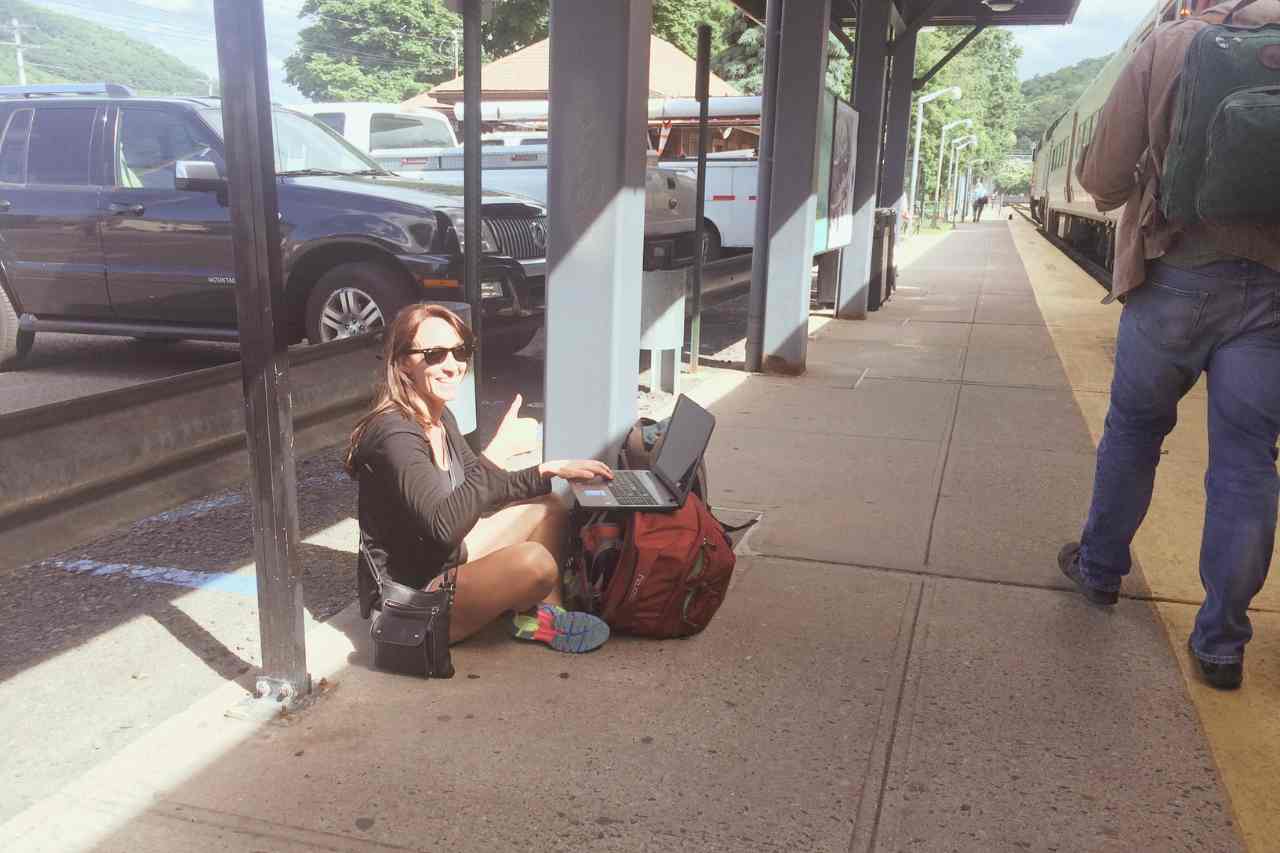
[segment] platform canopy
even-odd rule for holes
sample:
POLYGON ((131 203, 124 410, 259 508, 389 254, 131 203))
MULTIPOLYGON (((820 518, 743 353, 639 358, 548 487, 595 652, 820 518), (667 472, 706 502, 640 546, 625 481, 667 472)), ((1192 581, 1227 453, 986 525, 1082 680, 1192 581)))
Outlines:
MULTIPOLYGON (((958 26, 984 24, 996 26, 1040 25, 1065 25, 1072 21, 1080 0, 1023 0, 1013 6, 1013 0, 989 0, 990 5, 974 0, 896 0, 894 4, 901 19, 914 22, 916 16, 923 11, 928 16, 921 26, 958 26), (1014 7, 1006 11, 996 11, 1010 5, 1014 7)), ((832 0, 832 26, 841 30, 855 27, 860 2, 884 2, 884 0, 832 0)), ((743 12, 761 23, 765 19, 766 0, 732 0, 743 12)))

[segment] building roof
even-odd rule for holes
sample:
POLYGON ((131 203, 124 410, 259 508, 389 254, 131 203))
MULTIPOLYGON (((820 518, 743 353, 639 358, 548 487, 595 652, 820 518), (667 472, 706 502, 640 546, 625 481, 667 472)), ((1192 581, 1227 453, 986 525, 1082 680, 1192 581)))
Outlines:
MULTIPOLYGON (((546 39, 484 66, 481 73, 484 100, 547 100, 549 93, 550 41, 546 39)), ((671 44, 655 36, 651 40, 649 95, 653 97, 691 97, 695 95, 696 61, 671 44)), ((461 101, 463 94, 463 77, 459 76, 405 102, 406 105, 419 106, 425 97, 450 104, 461 101)), ((714 97, 742 95, 739 90, 713 73, 710 79, 710 95, 714 97)))

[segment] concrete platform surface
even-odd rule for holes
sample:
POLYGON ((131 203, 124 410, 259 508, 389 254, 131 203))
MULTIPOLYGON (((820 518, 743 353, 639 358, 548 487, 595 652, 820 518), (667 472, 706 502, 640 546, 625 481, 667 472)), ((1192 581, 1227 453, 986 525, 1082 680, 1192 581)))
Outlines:
MULTIPOLYGON (((1273 786, 1280 763, 1280 617, 1272 590, 1259 600, 1243 691, 1221 695, 1196 683, 1182 648, 1200 596, 1194 577, 1197 485, 1205 444, 1193 427, 1176 435, 1120 606, 1105 612, 1087 606, 1055 570, 1056 548, 1077 533, 1087 506, 1108 386, 1117 309, 1097 304, 1102 290, 1021 223, 1002 220, 907 244, 896 296, 864 322, 811 319, 808 374, 784 379, 704 366, 684 387, 720 419, 709 457, 712 500, 724 514, 761 513, 761 521, 739 546, 740 564, 724 608, 702 636, 662 643, 617 637, 591 656, 566 656, 509 639, 499 625, 454 648, 458 676, 445 682, 391 676, 368 668, 367 627, 351 608, 308 627, 308 655, 317 695, 295 712, 260 724, 227 717, 251 681, 256 610, 251 592, 204 588, 170 596, 184 619, 235 654, 201 697, 116 687, 103 717, 51 713, 57 688, 92 672, 94 655, 151 655, 162 666, 182 658, 166 634, 138 624, 40 661, 0 683, 1 719, 27 718, 9 728, 10 770, 31 774, 45 761, 59 770, 0 800, 0 851, 394 851, 935 851, 939 853, 1280 850, 1273 786)), ((351 517, 308 535, 309 554, 341 562, 355 550, 351 517)), ((234 576, 249 581, 253 568, 235 563, 234 576)), ((129 666, 101 670, 132 681, 129 666)), ((1204 410, 1192 397, 1187 418, 1204 410)))

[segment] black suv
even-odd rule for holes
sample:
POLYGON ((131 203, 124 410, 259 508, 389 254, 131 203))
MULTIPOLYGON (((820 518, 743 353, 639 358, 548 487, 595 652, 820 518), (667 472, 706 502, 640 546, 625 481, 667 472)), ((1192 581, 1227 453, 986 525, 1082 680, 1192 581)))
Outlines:
MULTIPOLYGON (((73 332, 165 339, 235 340, 237 336, 234 268, 218 100, 199 98, 137 98, 122 86, 0 87, 0 368, 16 365, 30 349, 36 332, 73 332)), ((462 301, 462 198, 458 190, 398 179, 322 124, 297 112, 275 107, 274 128, 290 343, 308 338, 313 344, 374 330, 389 322, 400 307, 415 301, 462 301)), ((489 193, 483 199, 482 283, 486 348, 510 351, 524 346, 537 331, 543 301, 546 236, 545 209, 520 197, 489 193)))

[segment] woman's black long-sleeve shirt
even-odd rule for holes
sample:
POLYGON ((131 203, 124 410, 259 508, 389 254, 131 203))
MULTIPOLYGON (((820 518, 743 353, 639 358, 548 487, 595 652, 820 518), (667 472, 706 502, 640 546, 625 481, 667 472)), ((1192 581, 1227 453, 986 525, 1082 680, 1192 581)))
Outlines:
POLYGON ((444 570, 467 561, 464 538, 481 516, 511 503, 550 493, 550 483, 540 475, 536 466, 513 472, 503 470, 484 457, 475 455, 461 435, 452 413, 445 409, 441 420, 449 443, 463 463, 464 481, 454 489, 448 472, 437 466, 424 432, 416 422, 392 411, 374 418, 362 436, 353 461, 358 481, 358 516, 362 535, 372 554, 386 553, 386 570, 397 582, 421 588, 444 570))

